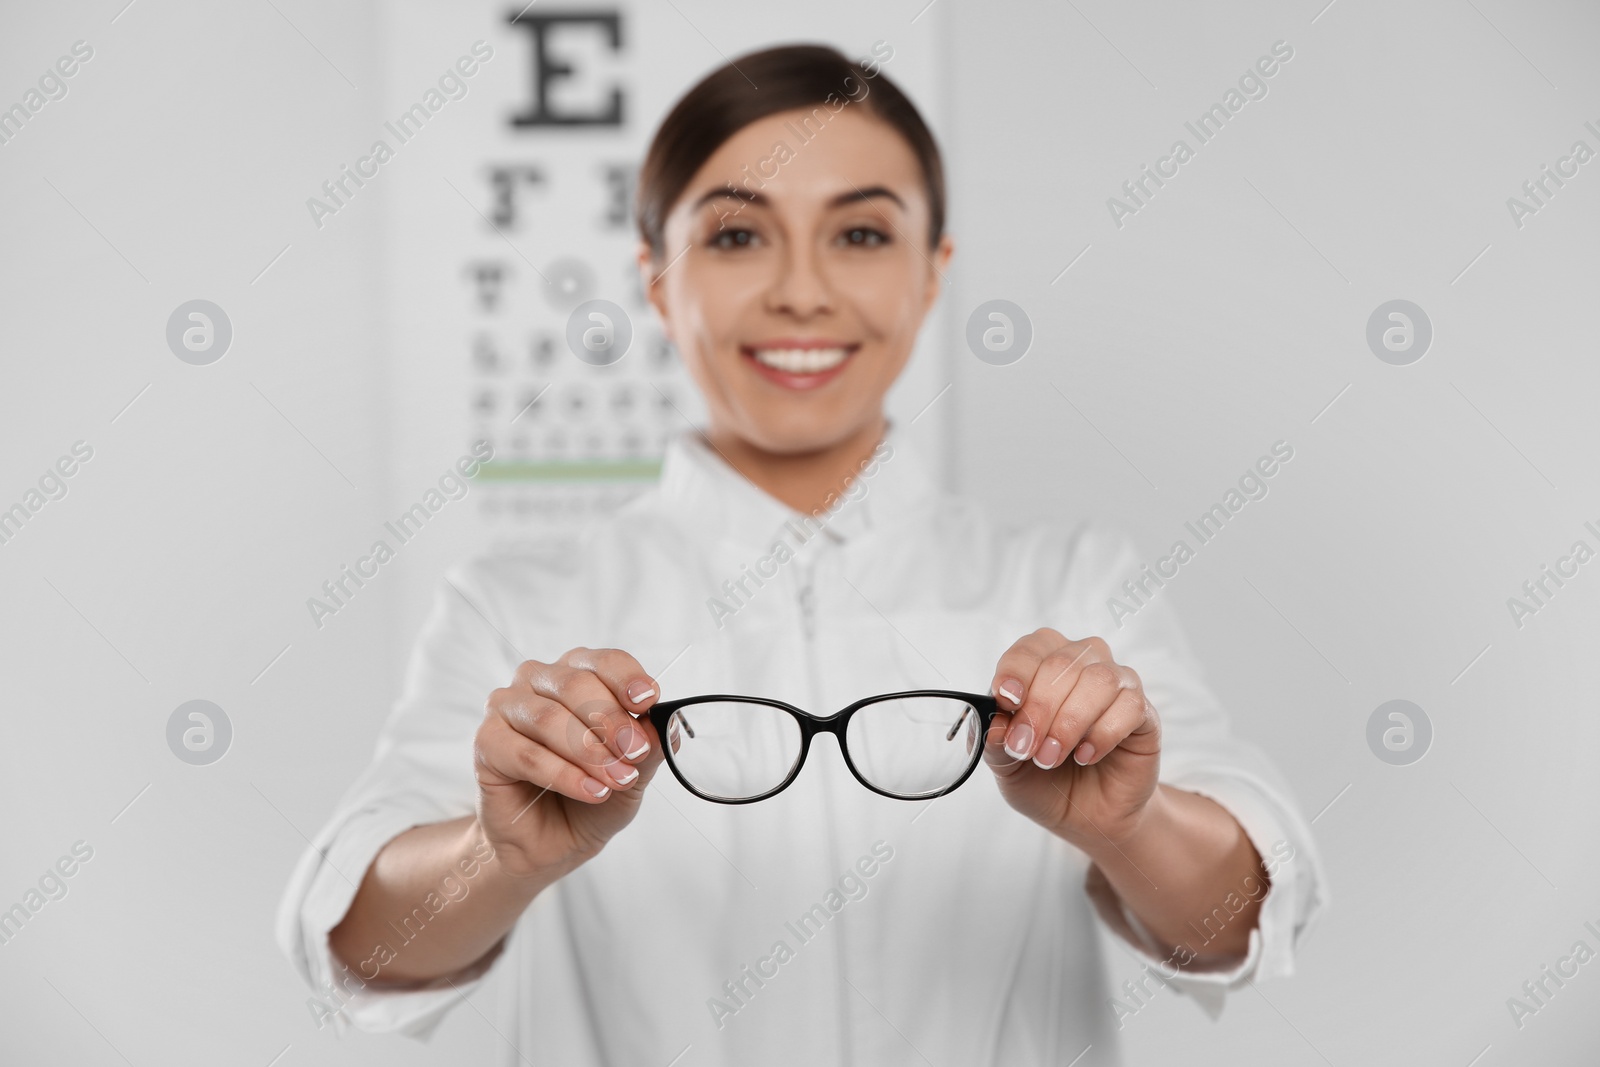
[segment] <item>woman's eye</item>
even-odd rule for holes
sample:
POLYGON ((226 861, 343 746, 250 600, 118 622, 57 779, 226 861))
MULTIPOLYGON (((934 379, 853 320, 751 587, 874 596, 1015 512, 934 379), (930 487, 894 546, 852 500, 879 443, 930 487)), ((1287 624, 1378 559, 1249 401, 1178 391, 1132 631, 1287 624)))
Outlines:
POLYGON ((752 231, 745 229, 725 229, 713 234, 708 243, 713 248, 727 250, 746 248, 753 246, 757 240, 756 234, 752 231))
POLYGON ((841 242, 849 246, 862 247, 875 247, 888 244, 890 240, 889 236, 880 230, 870 227, 861 226, 849 228, 840 235, 841 242))

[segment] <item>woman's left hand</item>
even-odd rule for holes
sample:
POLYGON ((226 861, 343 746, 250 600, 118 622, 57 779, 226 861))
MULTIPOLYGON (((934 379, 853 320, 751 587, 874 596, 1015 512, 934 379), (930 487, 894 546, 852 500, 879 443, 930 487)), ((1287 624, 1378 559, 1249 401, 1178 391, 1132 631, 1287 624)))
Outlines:
POLYGON ((1000 707, 986 738, 984 757, 996 776, 1002 795, 1013 808, 1073 843, 1091 848, 1108 839, 1114 845, 1132 837, 1158 784, 1161 731, 1158 713, 1146 698, 1139 676, 1129 667, 1116 663, 1106 642, 1097 636, 1075 641, 1045 627, 1016 641, 1000 659, 991 687, 1000 707))

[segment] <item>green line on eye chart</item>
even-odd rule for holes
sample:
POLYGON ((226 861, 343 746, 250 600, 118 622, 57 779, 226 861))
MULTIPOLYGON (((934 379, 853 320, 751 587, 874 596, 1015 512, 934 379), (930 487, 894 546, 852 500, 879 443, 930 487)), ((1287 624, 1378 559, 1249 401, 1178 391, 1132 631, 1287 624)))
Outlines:
POLYGON ((646 481, 658 479, 661 469, 661 460, 644 460, 532 461, 513 461, 483 463, 474 480, 489 481, 569 482, 574 481, 646 481))

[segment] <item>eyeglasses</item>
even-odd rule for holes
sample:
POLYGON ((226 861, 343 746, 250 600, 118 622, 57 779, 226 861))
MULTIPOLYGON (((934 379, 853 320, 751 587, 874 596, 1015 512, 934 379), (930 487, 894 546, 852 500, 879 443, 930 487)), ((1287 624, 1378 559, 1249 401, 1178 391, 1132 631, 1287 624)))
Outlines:
POLYGON ((666 742, 666 759, 678 781, 695 796, 718 803, 739 804, 765 800, 792 784, 801 769, 814 734, 834 733, 850 772, 869 790, 894 799, 919 800, 940 796, 960 786, 976 766, 997 707, 994 697, 948 690, 916 690, 865 698, 828 717, 816 717, 786 702, 758 697, 707 695, 657 703, 649 712, 650 721, 666 742))

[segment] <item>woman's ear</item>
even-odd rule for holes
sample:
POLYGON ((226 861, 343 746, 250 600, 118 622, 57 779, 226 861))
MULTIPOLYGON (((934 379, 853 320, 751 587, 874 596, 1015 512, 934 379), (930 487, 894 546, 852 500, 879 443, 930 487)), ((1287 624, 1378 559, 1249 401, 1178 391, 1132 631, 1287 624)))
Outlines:
POLYGON ((924 317, 932 308, 942 291, 942 281, 954 251, 953 238, 946 232, 941 238, 932 255, 929 268, 932 273, 927 290, 923 311, 924 317))
POLYGON ((667 314, 660 284, 660 276, 657 272, 658 259, 648 243, 641 239, 636 250, 636 262, 640 275, 641 288, 647 299, 654 308, 661 324, 664 335, 669 342, 673 341, 671 323, 667 314))

